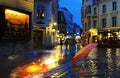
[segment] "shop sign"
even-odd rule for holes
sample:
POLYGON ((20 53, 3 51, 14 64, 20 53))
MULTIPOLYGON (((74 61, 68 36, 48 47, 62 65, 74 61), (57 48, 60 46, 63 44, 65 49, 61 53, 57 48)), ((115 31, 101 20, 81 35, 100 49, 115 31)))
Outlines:
POLYGON ((49 25, 49 21, 45 18, 48 18, 45 16, 47 16, 45 8, 46 6, 44 5, 46 4, 39 1, 35 0, 34 3, 34 25, 37 26, 48 26, 49 25))

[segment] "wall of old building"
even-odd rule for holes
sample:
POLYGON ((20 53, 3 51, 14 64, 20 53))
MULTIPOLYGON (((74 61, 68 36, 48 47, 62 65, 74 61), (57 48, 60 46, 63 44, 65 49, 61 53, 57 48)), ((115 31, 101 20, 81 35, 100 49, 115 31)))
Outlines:
MULTIPOLYGON (((33 34, 32 29, 32 22, 30 22, 31 24, 30 28, 31 30, 31 38, 28 40, 17 40, 19 41, 15 40, 0 40, 0 55, 4 55, 19 54, 26 54, 31 51, 33 50, 32 44, 33 46, 32 36, 32 32, 33 34)), ((32 14, 33 10, 33 3, 32 2, 28 2, 24 0, 0 0, 0 5, 6 6, 11 8, 15 8, 16 10, 19 9, 24 11, 31 12, 31 19, 33 14, 33 12, 32 14)), ((32 18, 31 21, 33 20, 32 18)))

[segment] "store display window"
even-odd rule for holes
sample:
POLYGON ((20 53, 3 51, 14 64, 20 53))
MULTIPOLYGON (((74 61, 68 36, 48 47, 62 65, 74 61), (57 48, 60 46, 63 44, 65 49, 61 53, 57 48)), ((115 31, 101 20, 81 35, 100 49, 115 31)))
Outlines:
POLYGON ((25 40, 30 39, 30 27, 31 29, 30 24, 30 15, 29 14, 14 10, 10 9, 4 9, 4 17, 5 15, 4 20, 4 24, 1 25, 1 30, 2 32, 1 39, 11 39, 15 40, 13 39, 19 40, 23 40, 24 39, 25 40))

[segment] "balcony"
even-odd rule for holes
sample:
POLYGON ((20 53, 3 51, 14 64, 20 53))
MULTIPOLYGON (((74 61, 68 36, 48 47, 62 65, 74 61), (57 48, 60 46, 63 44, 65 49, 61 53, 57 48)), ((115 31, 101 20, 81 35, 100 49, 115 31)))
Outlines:
POLYGON ((114 16, 118 14, 118 13, 117 9, 116 11, 112 11, 111 14, 111 16, 114 16))
POLYGON ((93 14, 92 17, 93 18, 97 18, 98 17, 97 14, 93 14))
POLYGON ((88 13, 86 14, 87 18, 89 18, 93 15, 90 13, 88 13))
POLYGON ((108 0, 98 0, 98 3, 102 3, 106 1, 110 1, 108 0))

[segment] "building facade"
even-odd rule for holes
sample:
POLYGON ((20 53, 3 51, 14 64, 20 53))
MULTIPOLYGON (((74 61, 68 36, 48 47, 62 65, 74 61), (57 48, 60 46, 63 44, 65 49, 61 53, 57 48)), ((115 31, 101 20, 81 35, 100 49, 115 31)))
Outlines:
POLYGON ((82 0, 82 6, 81 13, 82 15, 81 16, 83 28, 83 33, 81 38, 82 40, 82 45, 86 45, 90 43, 90 36, 89 29, 93 26, 91 24, 92 16, 92 12, 91 8, 92 4, 92 0, 82 0))
POLYGON ((86 35, 89 39, 89 42, 99 42, 100 44, 109 45, 104 43, 106 42, 104 41, 115 41, 115 42, 120 40, 120 23, 118 21, 120 18, 120 9, 119 9, 120 7, 118 6, 120 3, 120 1, 118 0, 91 0, 92 4, 91 2, 91 5, 88 4, 88 0, 83 0, 82 15, 82 22, 84 30, 84 33, 88 32, 89 34, 88 36, 86 33, 85 37, 86 35), (87 6, 90 6, 91 13, 90 14, 90 19, 89 21, 87 20, 84 19, 88 19, 87 16, 84 15, 89 14, 85 11, 87 11, 87 6))
POLYGON ((34 17, 36 17, 37 14, 38 14, 40 15, 41 13, 41 17, 40 18, 36 18, 37 19, 33 21, 35 21, 34 24, 35 22, 34 27, 34 47, 37 48, 37 47, 40 48, 51 47, 55 45, 56 43, 56 41, 57 37, 56 39, 57 27, 57 14, 58 4, 55 4, 59 2, 56 0, 45 0, 39 1, 41 0, 34 0, 36 1, 36 5, 38 6, 35 6, 40 8, 38 8, 39 12, 38 10, 37 12, 37 8, 35 9, 36 11, 35 11, 36 13, 34 13, 34 17), (43 11, 43 15, 42 17, 42 13, 43 11))
POLYGON ((32 22, 33 2, 28 2, 24 0, 5 0, 7 1, 1 0, 0 3, 1 16, 0 17, 1 21, 0 19, 1 26, 0 24, 0 38, 1 36, 0 41, 0 54, 2 55, 19 54, 25 54, 33 49, 32 46, 33 41, 32 40, 32 22), (29 37, 26 36, 30 35, 29 36, 29 37))
POLYGON ((74 24, 74 37, 79 36, 80 37, 81 32, 80 28, 81 30, 80 26, 75 23, 74 24))
POLYGON ((58 26, 60 33, 64 34, 64 36, 73 36, 74 35, 74 31, 72 30, 74 30, 73 23, 73 17, 71 13, 65 8, 59 8, 58 11, 58 15, 59 13, 58 18, 58 26))
POLYGON ((0 17, 1 18, 0 22, 1 26, 0 24, 0 54, 5 55, 16 54, 20 54, 20 53, 24 54, 28 53, 34 49, 35 48, 50 47, 54 45, 55 41, 55 32, 53 32, 53 30, 57 31, 57 6, 59 5, 55 4, 59 2, 56 0, 9 0, 3 1, 5 0, 0 0, 0 12, 1 10, 0 17), (49 45, 48 43, 49 41, 49 45))

